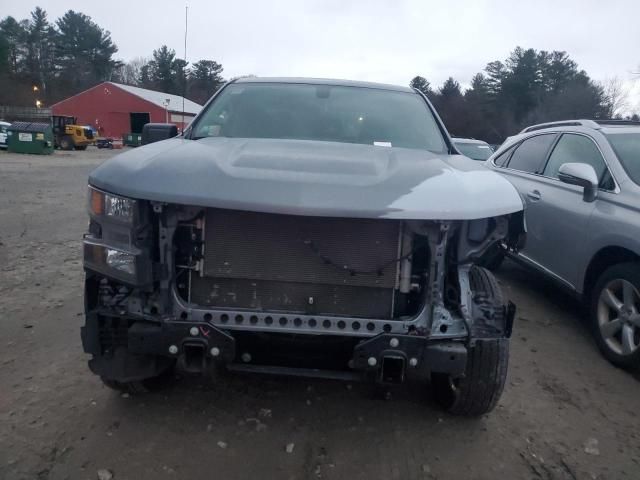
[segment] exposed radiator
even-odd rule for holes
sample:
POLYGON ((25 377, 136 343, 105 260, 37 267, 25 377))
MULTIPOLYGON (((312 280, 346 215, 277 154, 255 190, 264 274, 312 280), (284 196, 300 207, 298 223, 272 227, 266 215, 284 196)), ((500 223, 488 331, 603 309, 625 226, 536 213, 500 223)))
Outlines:
POLYGON ((272 214, 216 209, 207 209, 205 225, 205 252, 203 277, 194 278, 192 285, 192 301, 201 304, 221 307, 384 318, 390 318, 398 271, 400 222, 390 220, 330 218, 272 214))

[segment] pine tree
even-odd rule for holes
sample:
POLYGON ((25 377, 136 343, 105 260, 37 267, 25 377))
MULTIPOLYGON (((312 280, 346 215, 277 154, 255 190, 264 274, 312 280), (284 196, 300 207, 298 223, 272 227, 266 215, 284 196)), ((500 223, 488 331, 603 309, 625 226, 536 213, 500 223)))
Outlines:
POLYGON ((167 93, 182 94, 180 82, 178 77, 181 69, 183 67, 182 60, 176 59, 176 55, 175 50, 171 49, 166 45, 162 45, 161 47, 153 51, 152 59, 148 64, 148 75, 149 83, 147 87, 153 88, 167 93))
POLYGON ((412 79, 410 83, 410 87, 415 89, 419 91, 429 98, 431 98, 435 95, 430 86, 430 82, 425 78, 421 76, 417 76, 412 79))
POLYGON ((60 71, 60 77, 65 80, 60 83, 60 89, 76 92, 110 78, 112 73, 120 64, 112 58, 117 51, 117 47, 111 40, 110 32, 102 29, 85 14, 69 10, 56 23, 58 31, 56 46, 57 67, 60 71))
POLYGON ((26 55, 25 73, 28 78, 30 84, 41 93, 42 98, 49 98, 48 91, 50 83, 55 73, 55 47, 57 39, 57 34, 54 28, 48 21, 46 12, 38 6, 31 14, 31 18, 26 31, 27 52, 26 55))
POLYGON ((203 104, 217 91, 224 82, 222 75, 223 68, 222 65, 212 60, 201 60, 194 63, 189 73, 189 97, 198 103, 203 104))

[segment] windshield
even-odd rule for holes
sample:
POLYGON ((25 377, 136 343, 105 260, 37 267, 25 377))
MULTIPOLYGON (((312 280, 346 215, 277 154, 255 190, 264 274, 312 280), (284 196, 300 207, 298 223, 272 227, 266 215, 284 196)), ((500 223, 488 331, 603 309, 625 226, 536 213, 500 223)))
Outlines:
POLYGON ((609 133, 605 134, 622 165, 631 179, 636 183, 640 185, 640 132, 635 133, 609 133))
POLYGON ((493 152, 488 144, 482 144, 462 142, 457 142, 453 141, 458 150, 464 155, 474 160, 478 160, 482 161, 486 160, 490 157, 493 152))
POLYGON ((242 83, 229 85, 220 93, 194 126, 192 138, 216 137, 260 138, 310 140, 351 143, 430 150, 439 153, 446 153, 446 144, 433 115, 422 98, 414 93, 361 87, 303 84, 242 83))

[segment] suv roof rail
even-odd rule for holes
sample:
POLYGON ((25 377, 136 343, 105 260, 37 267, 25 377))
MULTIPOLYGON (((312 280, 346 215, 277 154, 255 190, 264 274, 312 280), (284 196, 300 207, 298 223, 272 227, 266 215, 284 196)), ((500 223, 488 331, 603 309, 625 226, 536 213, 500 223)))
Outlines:
POLYGON ((640 121, 633 120, 611 119, 606 119, 602 120, 595 120, 595 122, 599 125, 619 125, 623 126, 625 125, 636 126, 640 126, 640 121))
POLYGON ((562 121, 556 121, 533 125, 525 128, 519 133, 526 133, 543 129, 554 127, 565 127, 578 126, 597 127, 597 123, 592 120, 564 120, 562 121))
POLYGON ((598 129, 602 126, 610 126, 617 125, 622 126, 626 125, 633 126, 640 126, 640 121, 611 119, 598 119, 594 120, 588 119, 581 119, 577 120, 567 120, 550 122, 528 126, 519 133, 525 133, 555 127, 565 127, 580 126, 598 129))

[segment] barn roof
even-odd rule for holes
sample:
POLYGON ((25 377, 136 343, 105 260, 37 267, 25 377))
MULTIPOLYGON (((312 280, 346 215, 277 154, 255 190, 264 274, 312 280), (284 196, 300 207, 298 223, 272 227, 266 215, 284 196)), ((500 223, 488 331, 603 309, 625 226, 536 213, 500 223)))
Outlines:
MULTIPOLYGON (((172 112, 182 112, 182 105, 183 97, 178 95, 170 94, 142 88, 113 82, 105 82, 116 86, 128 92, 154 104, 162 108, 165 108, 167 98, 169 101, 168 106, 168 110, 172 112)), ((185 113, 194 115, 200 112, 202 106, 186 98, 184 100, 184 111, 185 113)))

